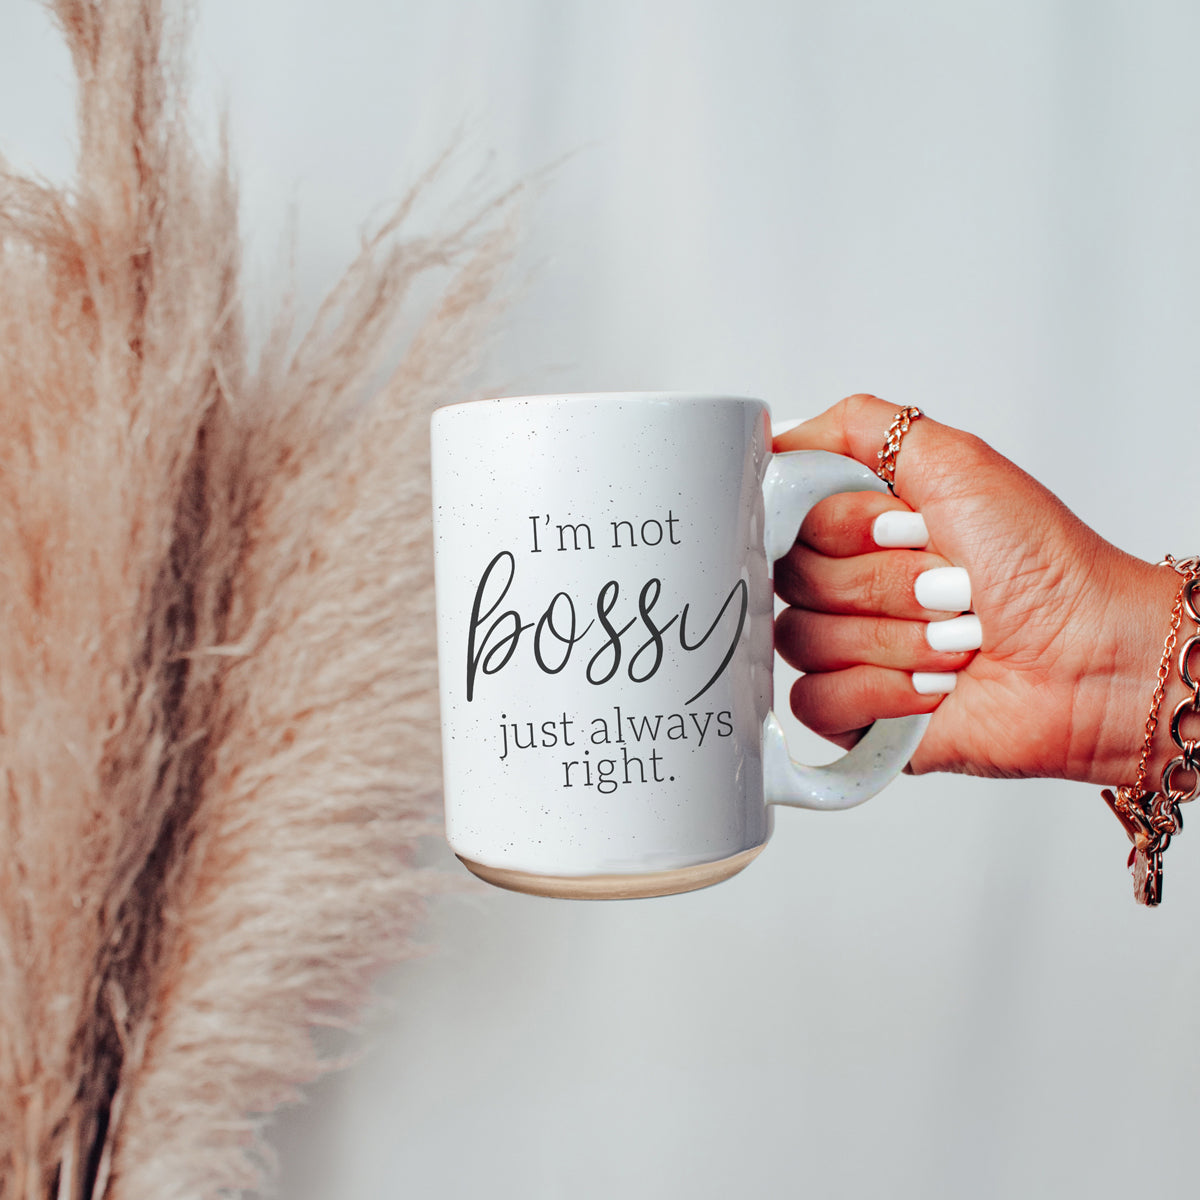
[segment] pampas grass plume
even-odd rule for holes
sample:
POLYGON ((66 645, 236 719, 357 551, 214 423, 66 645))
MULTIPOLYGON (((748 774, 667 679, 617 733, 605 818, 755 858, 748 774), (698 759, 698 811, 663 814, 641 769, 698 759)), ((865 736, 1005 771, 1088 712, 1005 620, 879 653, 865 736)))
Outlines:
POLYGON ((511 195, 431 238, 406 237, 412 197, 372 236, 302 335, 282 317, 253 365, 243 331, 236 193, 226 154, 206 163, 186 128, 183 16, 152 0, 54 0, 79 81, 78 177, 63 190, 0 169, 0 838, 0 1192, 6 1200, 208 1197, 265 1187, 272 1166, 260 1136, 266 1116, 324 1068, 311 1027, 349 1020, 379 967, 405 956, 431 880, 413 865, 413 843, 437 822, 439 789, 426 455, 428 410, 459 395, 508 252, 511 195), (429 277, 442 281, 433 310, 414 313, 413 287, 429 277))

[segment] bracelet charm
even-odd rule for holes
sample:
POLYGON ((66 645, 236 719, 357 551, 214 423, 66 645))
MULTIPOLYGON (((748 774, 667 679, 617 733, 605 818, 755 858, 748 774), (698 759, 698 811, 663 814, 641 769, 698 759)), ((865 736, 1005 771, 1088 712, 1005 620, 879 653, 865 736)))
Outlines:
POLYGON ((1156 833, 1146 807, 1153 794, 1138 792, 1134 788, 1122 786, 1113 791, 1108 789, 1102 790, 1102 797, 1122 824, 1133 845, 1127 863, 1133 875, 1135 900, 1141 905, 1154 906, 1160 902, 1161 892, 1163 839, 1156 833))

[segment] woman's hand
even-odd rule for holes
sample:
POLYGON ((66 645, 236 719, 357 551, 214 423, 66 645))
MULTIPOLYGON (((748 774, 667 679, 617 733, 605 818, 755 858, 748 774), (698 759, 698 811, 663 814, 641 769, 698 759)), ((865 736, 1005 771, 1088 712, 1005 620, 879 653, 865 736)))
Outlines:
MULTIPOLYGON (((777 647, 785 659, 806 673, 792 688, 792 709, 805 724, 843 746, 875 718, 933 711, 933 720, 910 766, 915 773, 942 770, 996 776, 1054 776, 1106 784, 1133 783, 1155 677, 1180 580, 1175 572, 1134 559, 1097 536, 1045 488, 979 439, 924 417, 912 423, 896 461, 896 497, 871 492, 834 496, 813 508, 792 551, 776 565, 776 589, 789 608, 777 618, 777 647), (923 608, 913 591, 917 577, 932 568, 964 567, 981 636, 977 650, 934 650, 926 629, 957 614, 923 608), (880 549, 871 535, 877 516, 906 507, 923 515, 930 539, 925 549, 880 549), (955 673, 955 689, 948 695, 922 695, 914 689, 912 673, 955 673)), ((874 468, 896 405, 858 394, 775 439, 775 450, 821 449, 847 455, 874 468)), ((1159 737, 1151 764, 1152 782, 1166 759, 1168 739, 1159 737)), ((971 634, 971 621, 941 631, 971 634)))

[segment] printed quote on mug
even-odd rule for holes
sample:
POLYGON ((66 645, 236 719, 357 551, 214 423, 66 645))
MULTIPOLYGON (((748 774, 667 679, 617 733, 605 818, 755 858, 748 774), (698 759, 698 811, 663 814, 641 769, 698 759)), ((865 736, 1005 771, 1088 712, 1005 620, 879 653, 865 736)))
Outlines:
POLYGON ((698 685, 672 712, 628 711, 628 701, 589 707, 589 712, 501 712, 493 749, 500 764, 528 754, 542 755, 561 789, 594 788, 605 795, 624 785, 673 783, 671 747, 698 748, 733 735, 733 712, 699 704, 730 666, 745 626, 749 605, 748 583, 740 578, 710 601, 689 599, 679 604, 665 602, 663 576, 655 575, 631 586, 613 577, 603 583, 594 598, 559 589, 536 603, 533 612, 520 612, 509 599, 524 563, 540 570, 551 560, 598 552, 626 552, 634 566, 640 549, 653 549, 656 564, 663 553, 686 554, 678 516, 670 509, 664 516, 602 522, 554 523, 550 514, 528 515, 529 531, 521 553, 502 549, 485 565, 474 593, 465 653, 466 701, 472 703, 510 666, 531 667, 550 677, 572 672, 591 689, 646 683, 663 670, 684 662, 698 685))

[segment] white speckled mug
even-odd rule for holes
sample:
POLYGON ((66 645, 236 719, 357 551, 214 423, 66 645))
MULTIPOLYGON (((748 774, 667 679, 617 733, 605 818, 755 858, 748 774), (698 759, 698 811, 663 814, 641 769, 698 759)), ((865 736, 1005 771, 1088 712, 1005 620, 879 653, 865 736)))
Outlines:
POLYGON ((772 803, 822 809, 848 808, 874 795, 904 767, 924 732, 926 716, 878 722, 851 752, 827 767, 794 764, 772 711, 773 563, 790 549, 808 508, 833 492, 884 489, 875 474, 857 462, 826 453, 771 454, 769 408, 758 400, 657 393, 540 396, 481 401, 442 408, 432 418, 433 486, 441 710, 448 842, 470 870, 498 886, 549 896, 608 898, 662 895, 706 886, 735 874, 758 854, 770 836, 772 803))

